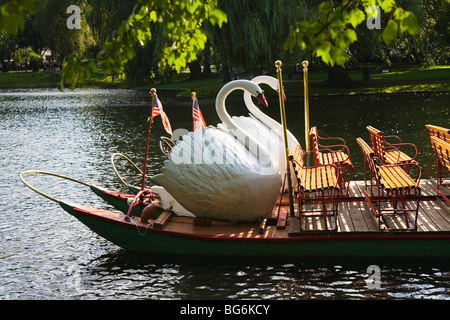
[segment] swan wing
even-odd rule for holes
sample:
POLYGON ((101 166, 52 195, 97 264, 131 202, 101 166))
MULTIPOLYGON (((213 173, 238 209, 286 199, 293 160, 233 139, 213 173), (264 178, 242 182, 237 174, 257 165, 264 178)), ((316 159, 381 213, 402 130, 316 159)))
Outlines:
POLYGON ((233 136, 226 132, 212 128, 204 128, 188 134, 173 148, 168 160, 166 160, 160 174, 153 176, 152 180, 164 187, 183 207, 199 217, 230 221, 254 221, 262 218, 271 212, 277 200, 281 186, 281 178, 279 172, 264 172, 264 168, 257 170, 242 145, 236 142, 233 136))

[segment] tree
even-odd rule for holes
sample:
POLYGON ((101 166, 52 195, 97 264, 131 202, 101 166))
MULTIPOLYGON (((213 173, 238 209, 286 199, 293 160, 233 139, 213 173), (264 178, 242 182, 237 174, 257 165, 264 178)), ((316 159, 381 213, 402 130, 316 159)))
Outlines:
POLYGON ((0 30, 0 58, 2 65, 2 71, 6 73, 9 69, 9 65, 4 61, 8 61, 12 58, 15 48, 16 38, 13 36, 7 33, 6 30, 0 30))
MULTIPOLYGON (((175 0, 138 0, 139 9, 117 28, 115 34, 107 38, 96 58, 102 62, 102 69, 107 73, 118 72, 124 70, 124 65, 135 57, 135 45, 145 47, 152 37, 150 23, 157 23, 162 26, 163 36, 167 41, 159 60, 158 70, 163 71, 167 68, 179 71, 191 62, 196 60, 199 52, 205 48, 207 33, 204 27, 208 21, 214 26, 226 25, 227 15, 218 5, 218 0, 193 0, 186 2, 175 0)), ((397 5, 394 0, 345 0, 336 5, 330 0, 326 0, 319 5, 317 14, 298 22, 291 23, 292 28, 283 47, 289 52, 297 48, 303 51, 307 50, 330 66, 344 66, 349 60, 349 47, 358 40, 356 28, 368 18, 367 9, 372 5, 379 6, 385 18, 379 37, 385 44, 389 44, 399 35, 415 35, 418 31, 417 18, 410 12, 397 5)), ((261 34, 273 27, 284 24, 283 19, 279 19, 287 8, 294 13, 303 12, 284 5, 290 0, 268 0, 263 2, 243 1, 236 16, 242 25, 236 25, 235 35, 241 35, 250 29, 254 32, 247 42, 249 48, 258 46, 263 57, 274 51, 271 43, 279 43, 285 41, 282 34, 266 43, 260 41, 263 37, 254 31, 259 25, 261 34), (265 15, 256 16, 252 13, 263 8, 270 8, 264 11, 265 15), (267 27, 260 20, 272 22, 267 27), (242 23, 250 17, 255 17, 247 23, 242 23)), ((79 53, 70 55, 65 61, 60 88, 67 84, 72 88, 79 82, 96 71, 95 59, 86 59, 79 53)), ((27 10, 34 10, 34 4, 38 0, 10 0, 7 4, 0 6, 1 27, 5 18, 16 17, 27 10)), ((248 52, 239 49, 234 56, 246 60, 248 52)), ((18 20, 10 30, 20 29, 21 19, 18 20)), ((228 46, 234 46, 235 38, 228 39, 228 46)), ((263 59, 259 58, 260 70, 264 68, 263 59)), ((301 3, 316 3, 306 0, 301 3)), ((227 5, 228 1, 224 1, 223 5, 227 5)), ((222 52, 216 48, 216 53, 222 52)), ((40 2, 53 0, 40 0, 40 2)), ((229 0, 231 6, 233 0, 229 0)))
POLYGON ((40 0, 12 0, 0 3, 0 30, 5 29, 8 34, 15 35, 21 30, 23 30, 25 25, 25 21, 24 17, 25 13, 33 13, 36 11, 35 4, 40 0))
MULTIPOLYGON (((19 64, 22 65, 28 65, 28 64, 32 65, 34 71, 35 69, 36 71, 37 65, 41 60, 41 56, 39 54, 35 53, 31 47, 28 47, 24 48, 20 48, 14 52, 14 62, 19 64)), ((27 66, 26 69, 24 70, 27 70, 27 66)))
POLYGON ((67 26, 67 20, 69 16, 66 9, 72 4, 77 4, 84 7, 82 8, 87 10, 87 4, 82 0, 75 1, 73 0, 40 0, 37 5, 34 24, 34 28, 39 32, 42 37, 44 44, 51 49, 52 53, 56 60, 62 63, 68 55, 75 53, 82 56, 90 46, 95 45, 90 28, 86 22, 85 15, 81 14, 81 28, 69 30, 67 26))
POLYGON ((309 19, 297 22, 291 31, 284 45, 285 50, 292 50, 296 45, 302 50, 308 49, 312 51, 314 56, 318 57, 326 64, 331 67, 330 71, 329 80, 333 85, 346 83, 347 78, 344 66, 349 60, 350 54, 349 47, 358 40, 356 28, 369 18, 374 19, 374 15, 383 13, 389 17, 385 20, 384 27, 380 32, 379 39, 388 45, 399 35, 407 34, 415 35, 419 28, 417 18, 410 12, 396 5, 395 0, 345 0, 337 6, 331 1, 324 1, 318 6, 318 14, 309 19))
POLYGON ((291 61, 284 61, 285 66, 299 61, 293 55, 286 55, 281 45, 289 34, 290 27, 299 17, 306 19, 308 15, 306 1, 292 0, 269 0, 265 1, 255 0, 242 1, 238 0, 218 0, 219 7, 228 15, 228 23, 221 28, 216 27, 208 29, 215 52, 221 62, 224 73, 224 82, 231 80, 226 71, 232 67, 243 70, 247 73, 259 74, 263 71, 272 70, 275 60, 285 58, 291 61))
MULTIPOLYGON (((398 33, 402 34, 406 32, 412 35, 416 34, 418 30, 418 22, 416 17, 410 12, 396 5, 394 0, 346 0, 338 6, 334 6, 331 1, 322 2, 319 6, 318 16, 308 21, 303 21, 297 22, 285 43, 285 49, 292 49, 296 44, 302 49, 310 48, 313 51, 315 56, 320 57, 327 64, 334 66, 335 64, 343 66, 349 59, 347 48, 353 43, 357 41, 356 27, 366 20, 366 12, 368 12, 370 6, 378 6, 383 12, 390 16, 384 28, 379 37, 387 44, 391 43, 396 37, 398 33)), ((372 10, 373 14, 378 14, 376 10, 372 10)))
MULTIPOLYGON (((197 53, 204 49, 207 37, 202 25, 206 20, 215 25, 222 25, 227 19, 225 14, 217 6, 216 0, 192 0, 188 2, 173 0, 139 0, 140 7, 138 11, 131 14, 129 18, 119 26, 114 35, 108 37, 96 58, 101 62, 101 68, 105 73, 122 72, 126 63, 132 60, 135 56, 135 46, 139 45, 143 48, 152 39, 151 24, 156 23, 161 24, 163 31, 163 36, 167 41, 159 59, 158 69, 162 74, 167 67, 179 71, 189 63, 197 58, 197 53)), ((79 55, 73 54, 68 57, 64 63, 61 83, 59 87, 63 89, 66 83, 73 88, 86 77, 90 77, 97 68, 93 59, 84 59, 79 55)))

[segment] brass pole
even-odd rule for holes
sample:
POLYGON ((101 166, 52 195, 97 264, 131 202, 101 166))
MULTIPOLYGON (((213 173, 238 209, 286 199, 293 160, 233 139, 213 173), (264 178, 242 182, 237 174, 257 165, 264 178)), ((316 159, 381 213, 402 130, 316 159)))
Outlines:
POLYGON ((295 216, 293 199, 292 186, 291 176, 290 172, 289 151, 287 135, 287 129, 285 108, 284 101, 284 91, 282 79, 282 68, 281 70, 282 63, 279 59, 275 63, 277 70, 278 86, 281 116, 283 135, 285 155, 286 167, 286 173, 288 181, 289 202, 290 206, 290 214, 292 217, 295 216))
POLYGON ((306 60, 302 62, 303 70, 304 90, 304 105, 305 125, 305 141, 306 151, 310 151, 309 129, 309 111, 308 90, 308 60, 307 62, 306 60))

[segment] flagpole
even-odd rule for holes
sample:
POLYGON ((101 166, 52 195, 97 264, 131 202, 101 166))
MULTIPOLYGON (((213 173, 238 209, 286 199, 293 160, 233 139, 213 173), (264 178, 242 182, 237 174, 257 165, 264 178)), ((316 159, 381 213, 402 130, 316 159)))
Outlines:
POLYGON ((287 129, 285 108, 284 101, 284 91, 282 79, 282 71, 281 69, 282 63, 279 59, 275 63, 276 69, 277 67, 278 86, 281 116, 283 135, 285 153, 286 171, 288 182, 289 201, 290 207, 290 214, 292 217, 295 216, 293 201, 292 185, 290 169, 289 155, 289 151, 287 135, 287 129))
POLYGON ((304 90, 304 105, 305 125, 305 141, 306 151, 310 151, 309 129, 309 111, 308 90, 308 60, 307 62, 306 60, 302 62, 303 70, 304 90))
POLYGON ((149 145, 150 139, 151 125, 153 121, 153 111, 156 98, 156 89, 152 88, 150 92, 152 98, 151 103, 151 110, 150 115, 148 119, 149 124, 148 129, 147 136, 146 153, 145 151, 144 165, 142 181, 141 190, 145 189, 145 182, 146 172, 148 157, 149 145))
POLYGON ((193 102, 193 106, 192 110, 193 114, 192 120, 193 118, 193 131, 195 131, 195 123, 194 110, 194 106, 196 97, 196 93, 194 92, 192 92, 191 95, 193 102))

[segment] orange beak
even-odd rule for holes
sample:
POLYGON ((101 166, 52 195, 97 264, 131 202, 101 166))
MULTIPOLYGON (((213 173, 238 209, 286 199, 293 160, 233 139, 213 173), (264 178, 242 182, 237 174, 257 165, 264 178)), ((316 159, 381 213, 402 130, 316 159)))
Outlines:
POLYGON ((268 103, 265 96, 263 95, 265 94, 259 94, 257 98, 258 98, 258 99, 266 108, 268 107, 268 103))

